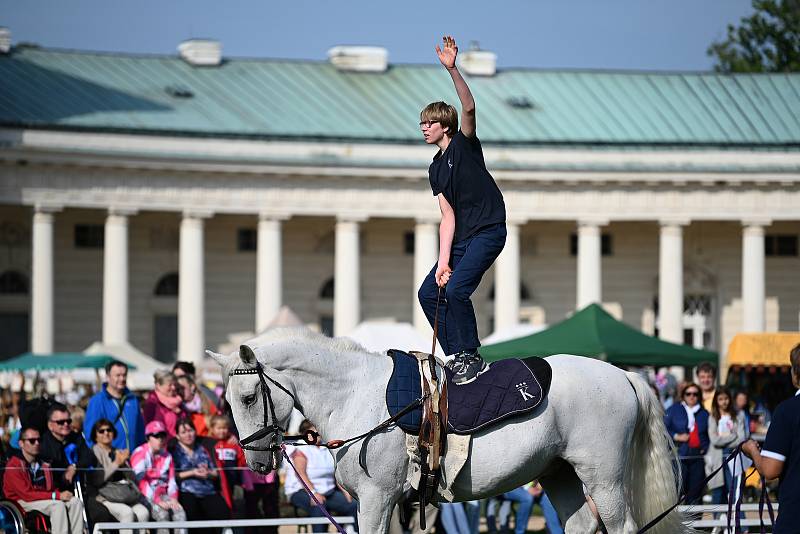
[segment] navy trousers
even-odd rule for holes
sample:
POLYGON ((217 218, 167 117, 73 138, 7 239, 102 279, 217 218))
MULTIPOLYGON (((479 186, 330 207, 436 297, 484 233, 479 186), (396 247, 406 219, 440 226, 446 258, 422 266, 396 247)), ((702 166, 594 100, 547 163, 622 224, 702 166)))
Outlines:
MULTIPOLYGON (((465 350, 476 350, 480 345, 474 309, 471 300, 471 296, 478 286, 484 273, 488 270, 502 250, 506 239, 506 228, 504 222, 485 227, 468 238, 452 245, 450 265, 453 270, 449 282, 442 290, 442 296, 439 306, 438 340, 445 354, 449 355, 465 350)), ((433 267, 423 282, 418 292, 419 301, 429 322, 433 326, 435 314, 438 290, 435 278, 437 263, 433 267)))

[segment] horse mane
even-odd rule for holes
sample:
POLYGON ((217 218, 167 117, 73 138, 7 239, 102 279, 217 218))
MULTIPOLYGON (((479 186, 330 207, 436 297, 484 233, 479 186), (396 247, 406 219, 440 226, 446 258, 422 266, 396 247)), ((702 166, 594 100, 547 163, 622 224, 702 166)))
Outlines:
POLYGON ((312 330, 304 326, 292 326, 288 327, 275 327, 267 330, 257 337, 252 339, 246 343, 254 347, 271 342, 289 341, 312 344, 316 346, 322 346, 333 351, 350 352, 357 352, 367 354, 374 354, 357 342, 351 339, 344 337, 339 337, 331 338, 321 333, 312 330))

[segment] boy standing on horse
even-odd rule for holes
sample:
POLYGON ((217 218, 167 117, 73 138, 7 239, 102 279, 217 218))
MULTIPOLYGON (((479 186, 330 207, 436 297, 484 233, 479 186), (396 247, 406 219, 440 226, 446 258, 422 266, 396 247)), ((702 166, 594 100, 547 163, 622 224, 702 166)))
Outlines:
POLYGON ((458 127, 458 113, 454 107, 443 102, 434 102, 425 107, 420 114, 420 126, 426 143, 438 146, 439 150, 429 168, 429 179, 433 194, 437 197, 442 215, 439 232, 439 259, 418 290, 419 301, 429 321, 433 326, 440 292, 443 297, 439 303, 438 340, 446 354, 455 356, 449 365, 454 372, 455 384, 467 384, 489 368, 478 353, 479 342, 475 314, 470 298, 486 272, 502 250, 506 237, 506 216, 503 196, 485 164, 481 144, 476 135, 475 102, 467 84, 456 66, 458 49, 452 36, 444 36, 443 47, 435 47, 439 60, 451 76, 462 107, 460 131, 458 127))

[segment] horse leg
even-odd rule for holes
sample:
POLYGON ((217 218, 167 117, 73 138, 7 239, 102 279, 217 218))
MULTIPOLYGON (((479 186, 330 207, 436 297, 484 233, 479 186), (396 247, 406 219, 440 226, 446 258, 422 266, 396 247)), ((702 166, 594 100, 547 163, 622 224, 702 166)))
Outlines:
POLYGON ((599 472, 595 471, 596 478, 586 486, 591 497, 595 504, 598 514, 607 530, 608 534, 634 534, 639 530, 626 497, 623 479, 621 470, 614 476, 606 478, 599 476, 599 472))
POLYGON ((570 464, 561 460, 557 469, 538 478, 547 495, 557 512, 564 529, 565 534, 575 534, 596 533, 599 527, 598 522, 588 506, 581 481, 570 464))
POLYGON ((359 494, 358 521, 359 532, 364 533, 389 534, 392 514, 400 495, 393 495, 383 489, 375 487, 366 492, 362 490, 359 494))

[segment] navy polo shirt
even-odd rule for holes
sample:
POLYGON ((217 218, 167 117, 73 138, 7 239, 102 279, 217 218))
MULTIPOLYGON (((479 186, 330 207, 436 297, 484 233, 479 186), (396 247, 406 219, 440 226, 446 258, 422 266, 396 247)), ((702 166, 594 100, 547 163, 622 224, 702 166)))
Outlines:
POLYGON ((505 206, 501 192, 485 165, 481 144, 477 137, 467 137, 460 130, 453 137, 445 151, 437 153, 429 168, 429 180, 434 197, 442 193, 454 211, 456 224, 453 242, 457 243, 470 237, 482 228, 493 224, 504 223, 506 218, 505 206))
POLYGON ((762 457, 768 457, 784 462, 783 470, 780 477, 779 500, 780 507, 773 533, 777 534, 800 533, 800 396, 796 395, 792 398, 784 401, 775 409, 761 453, 762 457))

